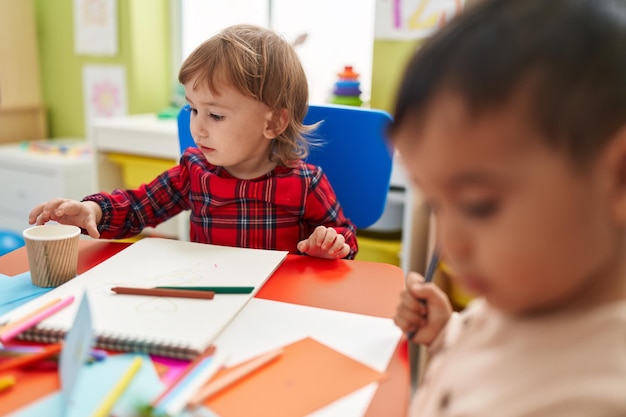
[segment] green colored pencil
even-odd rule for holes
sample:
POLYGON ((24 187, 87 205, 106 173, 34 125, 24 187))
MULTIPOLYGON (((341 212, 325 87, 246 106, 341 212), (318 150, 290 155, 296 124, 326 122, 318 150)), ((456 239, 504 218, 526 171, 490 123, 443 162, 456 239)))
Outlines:
POLYGON ((155 288, 170 289, 180 289, 200 291, 211 291, 217 294, 248 294, 252 292, 255 287, 251 286, 159 286, 155 288))

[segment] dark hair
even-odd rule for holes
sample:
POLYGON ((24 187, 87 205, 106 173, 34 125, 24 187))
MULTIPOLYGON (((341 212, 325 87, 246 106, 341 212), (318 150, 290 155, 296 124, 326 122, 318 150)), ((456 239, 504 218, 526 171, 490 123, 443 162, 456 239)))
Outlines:
POLYGON ((486 0, 466 10, 426 41, 415 53, 408 65, 398 91, 391 133, 410 118, 418 118, 437 95, 445 90, 459 95, 472 115, 479 115, 507 104, 522 87, 528 86, 528 123, 539 131, 550 144, 567 150, 575 161, 588 161, 626 122, 626 2, 622 0, 486 0))

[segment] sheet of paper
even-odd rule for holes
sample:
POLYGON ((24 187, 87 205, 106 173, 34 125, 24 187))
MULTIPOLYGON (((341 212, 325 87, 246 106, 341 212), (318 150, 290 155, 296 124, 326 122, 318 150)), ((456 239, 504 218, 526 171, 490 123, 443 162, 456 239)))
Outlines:
POLYGON ((16 369, 10 372, 15 376, 17 382, 11 389, 10 393, 0 393, 0 416, 4 416, 8 415, 12 412, 26 406, 37 399, 47 396, 59 390, 59 382, 58 371, 56 367, 53 369, 41 369, 37 368, 29 369, 16 369))
POLYGON ((181 360, 155 355, 150 355, 153 362, 158 369, 156 370, 163 369, 163 372, 159 372, 159 376, 165 385, 169 385, 175 381, 178 376, 186 370, 190 362, 186 360, 181 360))
POLYGON ((7 313, 16 308, 52 290, 52 288, 44 288, 33 285, 30 276, 30 272, 26 272, 12 277, 0 274, 0 315, 7 313))
MULTIPOLYGON (((359 361, 380 372, 386 369, 402 334, 392 320, 383 318, 304 306, 268 300, 253 298, 216 341, 217 349, 227 350, 231 355, 228 365, 231 366, 265 352, 288 344, 305 337, 311 337, 354 359, 359 361)), ((377 388, 375 383, 356 391, 315 412, 311 416, 321 417, 341 415, 342 417, 363 416, 377 388)))
POLYGON ((253 298, 217 339, 215 343, 218 349, 228 351, 230 355, 227 365, 231 366, 265 352, 285 345, 309 336, 381 372, 385 371, 401 336, 401 331, 390 319, 317 308, 269 300, 253 298))
POLYGON ((118 53, 118 0, 73 0, 74 26, 74 54, 79 55, 114 56, 118 53))
MULTIPOLYGON (((285 258, 288 252, 240 248, 189 242, 160 238, 144 238, 82 274, 41 297, 41 302, 72 295, 76 297, 76 302, 43 321, 37 327, 22 333, 26 340, 40 340, 49 336, 48 330, 70 330, 82 294, 88 295, 92 314, 94 331, 97 336, 105 336, 110 340, 106 347, 114 350, 133 351, 138 344, 149 353, 186 359, 190 359, 210 346, 214 339, 255 294, 219 294, 211 300, 167 297, 154 297, 116 294, 111 291, 111 287, 120 286, 153 287, 158 286, 251 286, 258 290, 285 258), (189 320, 189 316, 211 318, 200 321, 189 320)), ((23 305, 10 314, 27 311, 28 305, 23 305)))
MULTIPOLYGON (((120 354, 110 356, 104 361, 82 366, 79 377, 80 381, 75 388, 72 405, 65 416, 63 414, 63 397, 60 391, 47 396, 9 415, 9 417, 83 417, 91 415, 104 397, 129 367, 136 354, 120 354)), ((164 387, 147 355, 140 355, 144 358, 141 368, 116 404, 111 414, 120 417, 128 417, 136 415, 139 407, 148 403, 162 391, 164 387)))
POLYGON ((72 326, 65 338, 59 362, 59 370, 62 395, 65 399, 67 407, 71 407, 73 394, 79 374, 83 365, 87 360, 94 341, 94 335, 89 304, 89 297, 83 296, 72 326))
MULTIPOLYGON (((273 417, 291 417, 304 416, 374 381, 380 381, 385 375, 311 338, 305 338, 284 347, 282 355, 258 371, 226 388, 209 399, 205 404, 219 415, 224 417, 249 415, 273 417)), ((215 376, 227 374, 230 370, 226 370, 215 376)))

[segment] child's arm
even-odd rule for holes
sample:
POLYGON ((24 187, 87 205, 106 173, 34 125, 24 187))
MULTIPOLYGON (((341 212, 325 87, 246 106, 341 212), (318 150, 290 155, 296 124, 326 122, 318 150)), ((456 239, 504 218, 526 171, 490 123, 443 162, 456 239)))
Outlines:
POLYGON ((97 203, 88 201, 82 202, 66 199, 57 198, 37 205, 29 214, 29 224, 42 225, 50 221, 55 221, 62 224, 74 225, 86 230, 91 237, 96 238, 100 235, 97 228, 97 225, 102 217, 102 212, 100 207, 97 203))
POLYGON ((394 318, 394 322, 406 334, 415 334, 411 340, 415 343, 429 345, 434 341, 440 332, 446 325, 452 314, 452 306, 446 294, 433 283, 424 283, 423 277, 415 272, 410 272, 407 277, 405 290, 400 295, 401 300, 394 318))
POLYGON ((111 238, 115 239, 130 237, 139 233, 147 226, 156 226, 187 208, 182 189, 189 186, 188 169, 182 167, 182 163, 164 172, 149 183, 143 184, 137 188, 128 190, 116 189, 111 193, 101 192, 84 197, 82 201, 62 199, 54 199, 36 206, 29 215, 29 223, 41 225, 51 220, 64 224, 71 224, 85 229, 92 238, 111 238))
POLYGON ((344 258, 350 254, 351 247, 345 242, 344 236, 340 234, 332 227, 318 226, 308 238, 299 242, 297 248, 300 252, 305 253, 311 256, 329 259, 339 259, 344 258))

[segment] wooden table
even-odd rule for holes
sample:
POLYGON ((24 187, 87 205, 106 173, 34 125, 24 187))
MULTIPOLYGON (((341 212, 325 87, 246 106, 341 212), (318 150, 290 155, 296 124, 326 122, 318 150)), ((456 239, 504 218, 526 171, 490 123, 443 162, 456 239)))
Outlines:
MULTIPOLYGON (((349 312, 392 318, 399 300, 399 294, 404 286, 404 276, 401 269, 393 265, 373 262, 340 260, 332 261, 297 255, 288 255, 286 259, 255 296, 260 298, 349 312)), ((406 343, 402 340, 397 348, 387 370, 388 378, 380 384, 365 416, 403 417, 407 415, 410 391, 410 374, 406 343)), ((19 381, 20 389, 0 394, 0 416, 60 387, 54 371, 19 373, 18 379, 26 379, 27 375, 35 375, 39 378, 47 378, 46 384, 39 381, 19 381)), ((93 240, 80 240, 78 274, 84 272, 127 247, 129 243, 93 240)), ((21 248, 0 257, 0 273, 11 276, 29 271, 25 248, 21 248)))

